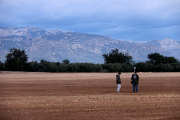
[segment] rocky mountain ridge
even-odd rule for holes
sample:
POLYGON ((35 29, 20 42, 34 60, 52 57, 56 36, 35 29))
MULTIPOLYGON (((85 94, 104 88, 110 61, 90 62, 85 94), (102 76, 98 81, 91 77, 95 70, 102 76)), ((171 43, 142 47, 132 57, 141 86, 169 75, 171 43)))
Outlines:
POLYGON ((89 34, 74 32, 66 32, 58 30, 53 30, 47 31, 43 29, 32 27, 21 27, 23 28, 15 27, 0 27, 0 61, 5 61, 5 56, 8 52, 10 48, 26 49, 25 50, 29 58, 28 61, 39 61, 43 59, 54 62, 60 62, 65 59, 69 59, 71 63, 76 62, 85 62, 100 63, 104 63, 104 58, 103 60, 102 54, 109 53, 113 49, 118 49, 123 52, 128 52, 132 57, 133 55, 133 60, 137 62, 142 61, 147 61, 147 55, 151 53, 157 52, 163 55, 168 56, 174 56, 175 58, 180 60, 180 41, 168 39, 158 40, 154 40, 147 42, 133 42, 122 40, 113 39, 109 37, 97 35, 89 34))

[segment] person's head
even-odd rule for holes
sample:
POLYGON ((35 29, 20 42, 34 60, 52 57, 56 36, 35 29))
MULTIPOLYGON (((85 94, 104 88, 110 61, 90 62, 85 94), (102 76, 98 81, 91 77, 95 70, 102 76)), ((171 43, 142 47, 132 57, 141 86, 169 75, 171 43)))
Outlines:
POLYGON ((135 74, 137 74, 137 71, 135 71, 135 74))
POLYGON ((122 74, 120 73, 122 72, 118 72, 118 75, 122 74))

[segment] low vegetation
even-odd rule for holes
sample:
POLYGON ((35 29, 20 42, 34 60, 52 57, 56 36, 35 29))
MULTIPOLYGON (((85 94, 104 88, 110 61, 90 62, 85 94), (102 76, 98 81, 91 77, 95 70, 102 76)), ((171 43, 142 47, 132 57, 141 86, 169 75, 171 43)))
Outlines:
POLYGON ((108 54, 104 54, 102 55, 104 59, 105 63, 103 64, 83 63, 70 63, 70 61, 66 59, 61 62, 63 63, 57 62, 50 62, 42 59, 40 62, 35 61, 29 62, 27 62, 28 58, 26 54, 25 55, 25 50, 15 49, 17 48, 12 48, 8 54, 6 55, 6 59, 5 63, 4 63, 0 61, 0 71, 5 71, 3 70, 12 71, 19 71, 40 72, 116 72, 120 70, 120 71, 125 72, 133 72, 133 67, 136 67, 138 72, 180 72, 180 64, 179 60, 178 60, 173 57, 168 57, 161 55, 157 53, 148 54, 148 57, 149 61, 136 63, 133 61, 133 57, 126 53, 119 52, 118 49, 113 50, 108 54))

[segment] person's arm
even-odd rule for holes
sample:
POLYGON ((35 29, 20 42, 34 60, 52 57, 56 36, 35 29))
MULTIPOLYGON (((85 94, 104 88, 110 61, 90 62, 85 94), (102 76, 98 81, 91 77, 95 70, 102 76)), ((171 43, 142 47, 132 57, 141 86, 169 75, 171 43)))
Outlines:
POLYGON ((139 76, 137 74, 137 79, 139 82, 139 76))
POLYGON ((137 74, 137 85, 139 85, 139 76, 137 74))
POLYGON ((131 79, 133 82, 133 73, 131 79))

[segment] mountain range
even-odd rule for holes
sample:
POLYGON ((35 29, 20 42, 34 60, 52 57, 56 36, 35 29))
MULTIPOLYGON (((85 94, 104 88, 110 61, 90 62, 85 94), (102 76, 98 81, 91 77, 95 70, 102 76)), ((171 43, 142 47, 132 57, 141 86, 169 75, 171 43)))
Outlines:
POLYGON ((104 63, 104 58, 103 60, 102 54, 108 53, 115 49, 119 49, 120 52, 128 52, 132 56, 135 62, 143 62, 148 60, 147 55, 156 52, 161 54, 165 56, 172 56, 180 60, 180 41, 176 40, 168 39, 166 38, 162 40, 153 40, 146 42, 136 42, 123 40, 113 39, 109 37, 105 36, 90 34, 69 31, 51 30, 48 31, 43 29, 32 27, 0 27, 0 61, 4 62, 6 60, 6 56, 10 48, 26 49, 25 50, 28 57, 28 61, 39 61, 42 59, 53 62, 62 62, 62 60, 67 59, 72 63, 77 62, 101 63, 104 63))

